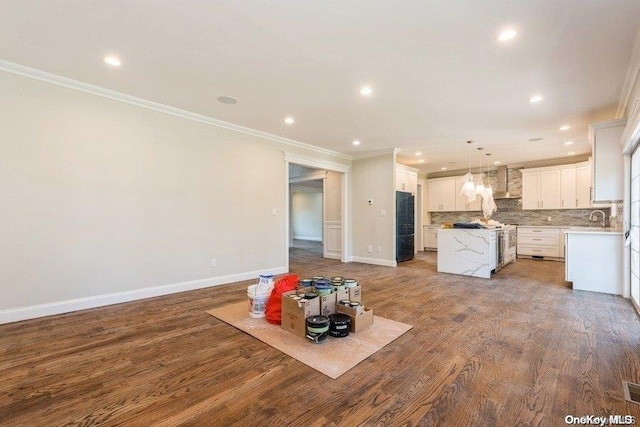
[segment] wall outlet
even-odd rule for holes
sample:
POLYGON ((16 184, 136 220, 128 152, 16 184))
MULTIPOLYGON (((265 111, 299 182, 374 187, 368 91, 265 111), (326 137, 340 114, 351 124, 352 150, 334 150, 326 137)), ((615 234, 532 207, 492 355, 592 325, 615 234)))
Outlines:
POLYGON ((373 247, 372 245, 368 245, 367 248, 367 252, 369 253, 373 253, 373 247))
POLYGON ((212 259, 211 262, 211 268, 213 268, 217 267, 217 261, 216 259, 212 259))
POLYGON ((381 210, 380 214, 382 215, 380 216, 385 216, 387 215, 387 211, 385 210, 381 210))
POLYGON ((275 215, 277 214, 277 210, 276 208, 272 208, 272 213, 271 211, 272 215, 276 216, 275 215))
POLYGON ((547 219, 548 222, 551 222, 551 216, 548 216, 547 219))
POLYGON ((381 246, 379 246, 378 245, 377 250, 379 254, 383 251, 382 250, 381 246))

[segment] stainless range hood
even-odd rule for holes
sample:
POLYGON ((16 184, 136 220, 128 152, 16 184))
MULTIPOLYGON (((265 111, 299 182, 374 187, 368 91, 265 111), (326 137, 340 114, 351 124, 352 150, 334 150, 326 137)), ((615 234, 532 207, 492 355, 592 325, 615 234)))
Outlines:
POLYGON ((508 191, 508 170, 507 166, 499 166, 497 169, 497 188, 495 192, 494 190, 493 197, 495 199, 514 199, 521 198, 521 196, 512 194, 508 191))

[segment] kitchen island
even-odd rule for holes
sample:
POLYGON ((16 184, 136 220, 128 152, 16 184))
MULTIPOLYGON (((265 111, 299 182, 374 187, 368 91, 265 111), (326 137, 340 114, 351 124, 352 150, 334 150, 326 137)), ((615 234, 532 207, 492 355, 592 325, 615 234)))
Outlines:
POLYGON ((496 269, 497 262, 496 229, 472 229, 455 228, 451 229, 438 229, 437 242, 438 247, 437 266, 437 271, 442 272, 484 278, 490 278, 492 271, 496 269))

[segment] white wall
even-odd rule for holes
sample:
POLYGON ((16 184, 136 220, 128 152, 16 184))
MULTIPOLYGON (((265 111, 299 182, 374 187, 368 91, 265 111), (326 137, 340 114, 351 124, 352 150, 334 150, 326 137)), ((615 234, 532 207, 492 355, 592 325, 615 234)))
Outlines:
POLYGON ((323 225, 322 221, 323 203, 323 196, 322 189, 312 189, 314 188, 304 189, 299 188, 291 190, 292 196, 292 224, 293 238, 307 240, 322 241, 322 235, 323 225))
POLYGON ((282 272, 287 271, 285 208, 286 191, 284 150, 343 163, 342 158, 316 153, 299 146, 286 145, 273 140, 190 120, 5 72, 0 72, 0 319, 0 323, 244 279, 265 271, 282 272), (217 267, 211 268, 211 259, 217 259, 217 267))
POLYGON ((395 189, 394 185, 395 171, 395 154, 391 153, 354 160, 352 164, 352 189, 353 259, 357 261, 384 265, 395 266, 395 189), (369 244, 374 248, 372 254, 367 251, 369 244), (368 205, 368 199, 373 200, 373 206, 368 205))

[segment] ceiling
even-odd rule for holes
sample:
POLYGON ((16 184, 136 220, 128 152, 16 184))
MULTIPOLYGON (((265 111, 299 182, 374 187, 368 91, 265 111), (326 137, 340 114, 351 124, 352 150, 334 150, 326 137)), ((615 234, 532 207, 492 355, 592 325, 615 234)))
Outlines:
MULTIPOLYGON (((395 147, 400 148, 399 161, 427 172, 467 168, 472 147, 483 147, 493 161, 510 164, 589 153, 587 123, 615 118, 640 23, 640 0, 443 0, 439 1, 369 0, 282 1, 202 0, 107 0, 93 3, 85 0, 0 0, 0 59, 345 154, 354 157, 395 147), (501 44, 496 35, 507 26, 517 30, 516 38, 501 44), (115 69, 102 61, 107 54, 118 55, 123 65, 115 69), (233 105, 217 102, 218 96, 233 96, 238 102, 233 105), (362 85, 369 85, 374 93, 363 97, 359 92, 362 85), (535 105, 527 101, 535 93, 545 98, 535 105), (295 117, 292 126, 284 123, 285 116, 295 117), (566 122, 572 126, 568 131, 557 130, 566 122)), ((474 167, 481 155, 473 155, 474 167)))

